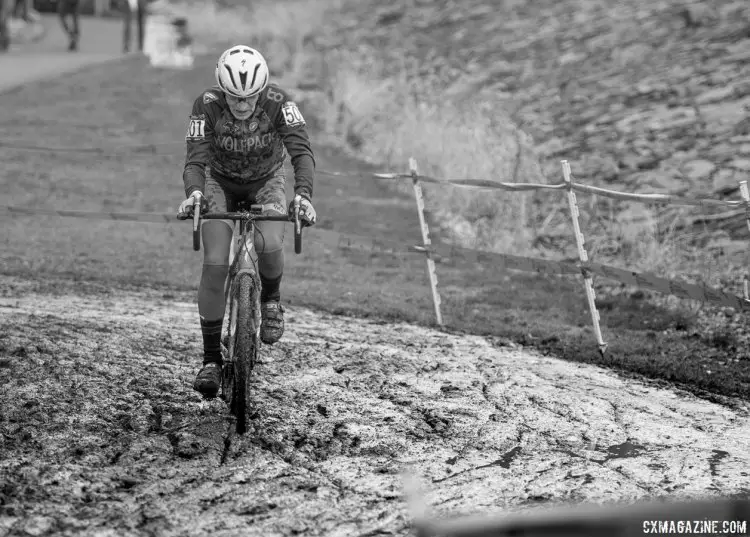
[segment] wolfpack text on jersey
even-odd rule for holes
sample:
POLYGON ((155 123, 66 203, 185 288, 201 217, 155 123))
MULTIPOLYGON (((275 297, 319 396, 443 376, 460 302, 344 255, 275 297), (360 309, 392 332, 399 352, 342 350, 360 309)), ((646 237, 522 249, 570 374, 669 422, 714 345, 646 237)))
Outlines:
POLYGON ((241 189, 244 185, 270 176, 282 166, 287 152, 291 158, 295 173, 295 192, 311 199, 313 190, 314 158, 306 128, 306 124, 296 104, 292 101, 287 93, 274 84, 270 84, 260 95, 255 111, 248 119, 238 120, 231 114, 222 91, 215 87, 204 92, 195 100, 186 133, 187 154, 183 178, 187 197, 195 190, 204 191, 206 167, 210 168, 211 174, 222 186, 231 190, 241 189))

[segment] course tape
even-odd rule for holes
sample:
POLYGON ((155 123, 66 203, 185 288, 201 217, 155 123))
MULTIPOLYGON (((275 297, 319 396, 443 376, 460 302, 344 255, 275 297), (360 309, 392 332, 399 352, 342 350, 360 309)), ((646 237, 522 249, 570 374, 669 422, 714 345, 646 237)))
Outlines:
MULTIPOLYGON (((561 190, 567 188, 566 183, 552 184, 514 183, 499 182, 487 180, 475 179, 449 180, 444 180, 422 175, 418 175, 419 182, 442 184, 448 184, 456 186, 480 188, 499 189, 516 191, 527 190, 561 190)), ((412 178, 411 174, 395 173, 372 173, 371 175, 377 178, 392 179, 412 178)), ((319 173, 327 174, 327 172, 321 172, 315 171, 319 173)))
POLYGON ((25 151, 50 153, 48 152, 69 153, 94 154, 98 156, 110 156, 114 157, 133 156, 152 156, 157 155, 173 156, 175 153, 156 153, 156 149, 161 146, 169 146, 184 145, 184 142, 168 142, 133 145, 130 146, 126 145, 110 148, 97 147, 85 148, 71 146, 45 147, 23 144, 0 142, 0 147, 10 149, 25 151))
MULTIPOLYGON (((740 207, 749 206, 744 200, 723 200, 707 198, 696 198, 656 193, 628 193, 571 182, 571 188, 575 191, 588 194, 595 194, 614 199, 670 205, 707 207, 740 207)), ((131 156, 168 156, 175 157, 175 153, 156 153, 156 147, 182 144, 182 141, 176 141, 128 146, 120 146, 116 149, 130 148, 131 152, 119 152, 114 149, 69 147, 46 147, 0 142, 0 147, 19 150, 43 152, 68 152, 92 154, 116 157, 131 156)), ((422 182, 472 188, 495 189, 513 191, 548 190, 563 190, 569 188, 566 183, 551 184, 511 183, 477 179, 466 179, 446 180, 418 174, 418 179, 422 182)), ((316 170, 316 174, 340 177, 371 177, 383 179, 411 179, 413 175, 402 173, 365 173, 357 171, 349 172, 335 172, 323 170, 316 170)))
POLYGON ((750 310, 750 301, 735 295, 703 285, 675 281, 660 277, 650 273, 641 273, 595 263, 582 263, 581 266, 600 276, 629 285, 685 299, 690 299, 721 306, 734 308, 739 311, 750 310))
MULTIPOLYGON (((553 275, 571 275, 591 273, 632 286, 682 298, 743 310, 750 310, 750 301, 708 286, 671 280, 649 273, 640 273, 596 263, 587 262, 557 261, 487 251, 445 244, 433 244, 429 246, 407 245, 396 241, 341 233, 317 228, 309 228, 304 239, 336 248, 393 254, 429 252, 446 259, 457 258, 473 263, 488 263, 499 269, 509 269, 553 275)), ((11 214, 34 216, 62 216, 91 219, 175 224, 184 222, 177 220, 175 213, 122 213, 61 210, 0 206, 4 210, 11 214)))
POLYGON ((97 212, 64 210, 60 210, 29 208, 2 206, 1 208, 12 214, 16 214, 34 216, 61 216, 100 220, 137 221, 137 222, 168 223, 179 222, 176 218, 176 213, 172 214, 152 213, 127 213, 97 212))
POLYGON ((590 186, 577 183, 573 183, 573 190, 580 192, 591 194, 595 194, 616 199, 685 206, 725 206, 736 207, 745 205, 745 201, 739 200, 702 199, 662 194, 640 194, 619 192, 598 187, 590 186))
POLYGON ((689 220, 690 225, 706 224, 716 222, 723 222, 740 218, 745 219, 747 215, 747 211, 743 209, 736 209, 734 210, 712 215, 702 215, 694 217, 689 220))
POLYGON ((651 273, 642 273, 591 262, 581 262, 555 261, 482 251, 448 245, 437 244, 430 247, 431 251, 448 258, 458 256, 465 260, 477 262, 494 262, 496 268, 505 268, 528 272, 536 272, 551 275, 564 275, 579 274, 588 272, 629 285, 685 299, 690 299, 722 306, 735 308, 739 311, 750 310, 750 302, 739 297, 704 285, 681 282, 664 278, 651 273))
MULTIPOLYGON (((737 207, 747 205, 743 200, 723 200, 707 198, 695 198, 655 193, 649 194, 628 193, 572 182, 571 186, 574 191, 590 194, 595 194, 615 199, 663 204, 689 206, 720 206, 737 207)), ((548 184, 520 183, 510 183, 477 179, 445 180, 422 175, 417 175, 420 182, 432 183, 474 188, 496 189, 514 191, 543 190, 565 190, 569 187, 566 183, 548 184)), ((329 172, 322 170, 316 170, 316 174, 336 176, 370 176, 383 179, 399 179, 412 178, 411 174, 399 173, 376 173, 364 174, 360 172, 349 173, 341 172, 329 172)))

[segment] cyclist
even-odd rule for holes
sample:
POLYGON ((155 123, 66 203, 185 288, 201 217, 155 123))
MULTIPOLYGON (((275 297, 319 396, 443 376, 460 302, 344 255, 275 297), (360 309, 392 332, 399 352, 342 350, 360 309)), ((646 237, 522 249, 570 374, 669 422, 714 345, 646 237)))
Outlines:
POLYGON ((59 0, 58 11, 59 16, 63 29, 69 38, 69 51, 76 51, 78 48, 78 41, 80 36, 79 25, 79 0, 59 0), (68 16, 70 16, 72 22, 70 26, 68 23, 68 16))
MULTIPOLYGON (((194 101, 186 137, 187 152, 183 180, 187 197, 179 207, 179 214, 190 215, 197 200, 201 203, 201 211, 222 212, 233 211, 238 200, 248 200, 252 203, 269 204, 280 214, 286 214, 298 202, 303 225, 314 225, 317 215, 311 203, 315 163, 303 116, 287 92, 269 81, 269 71, 266 61, 258 51, 247 46, 240 45, 229 48, 220 56, 215 71, 216 86, 205 91, 194 101), (284 159, 288 152, 295 174, 294 198, 286 208, 284 159)), ((198 305, 204 349, 203 365, 194 381, 194 388, 209 399, 216 396, 221 382, 222 357, 220 343, 225 306, 224 288, 227 276, 232 230, 232 221, 206 220, 201 230, 204 249, 202 272, 198 293, 198 305)), ((284 310, 280 303, 280 286, 284 265, 282 244, 285 222, 257 221, 254 239, 261 282, 261 340, 268 345, 277 342, 284 332, 284 310)))

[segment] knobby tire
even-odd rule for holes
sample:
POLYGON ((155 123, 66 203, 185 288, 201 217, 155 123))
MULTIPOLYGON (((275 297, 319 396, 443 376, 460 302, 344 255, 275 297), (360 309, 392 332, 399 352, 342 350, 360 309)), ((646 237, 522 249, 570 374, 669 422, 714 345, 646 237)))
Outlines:
POLYGON ((254 365, 256 352, 255 337, 257 333, 257 318, 258 304, 256 298, 259 291, 254 280, 250 274, 242 273, 238 275, 235 290, 235 305, 237 309, 237 318, 234 351, 234 377, 231 409, 237 419, 236 426, 236 434, 245 434, 247 427, 247 403, 249 388, 249 379, 254 365))

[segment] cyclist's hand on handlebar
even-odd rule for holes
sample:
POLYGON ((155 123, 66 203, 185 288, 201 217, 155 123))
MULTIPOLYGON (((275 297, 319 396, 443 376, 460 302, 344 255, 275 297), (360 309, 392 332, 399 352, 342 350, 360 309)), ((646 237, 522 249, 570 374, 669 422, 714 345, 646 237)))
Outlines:
POLYGON ((207 212, 208 208, 208 203, 206 199, 200 191, 194 191, 191 195, 180 204, 178 211, 178 218, 185 219, 193 215, 194 204, 199 200, 201 205, 201 213, 207 212))
POLYGON ((293 218, 296 207, 299 206, 299 214, 303 225, 310 226, 314 225, 317 220, 316 212, 311 202, 301 195, 297 194, 291 202, 289 206, 289 214, 293 218))

